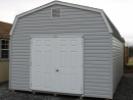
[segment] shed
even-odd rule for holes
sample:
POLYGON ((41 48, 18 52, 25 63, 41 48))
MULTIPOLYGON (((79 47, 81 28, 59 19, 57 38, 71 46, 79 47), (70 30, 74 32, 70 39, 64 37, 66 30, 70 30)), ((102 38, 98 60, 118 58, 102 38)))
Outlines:
POLYGON ((124 47, 123 40, 119 33, 115 27, 106 15, 103 10, 84 6, 69 3, 58 1, 54 1, 47 4, 16 16, 13 27, 11 31, 10 52, 10 78, 9 87, 11 90, 34 91, 39 91, 43 92, 64 94, 81 96, 88 97, 108 98, 112 99, 114 93, 123 73, 123 51, 124 47))

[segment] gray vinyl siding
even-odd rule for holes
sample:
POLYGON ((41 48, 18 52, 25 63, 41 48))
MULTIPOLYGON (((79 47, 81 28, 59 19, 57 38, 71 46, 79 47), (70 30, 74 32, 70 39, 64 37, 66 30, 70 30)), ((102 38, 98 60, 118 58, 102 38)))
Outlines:
POLYGON ((11 82, 10 80, 10 89, 21 90, 28 90, 29 92, 30 87, 29 89, 29 84, 30 80, 29 82, 30 68, 29 70, 30 66, 29 68, 30 64, 30 55, 29 57, 30 51, 30 42, 29 37, 27 37, 22 34, 23 35, 20 35, 15 38, 15 36, 12 36, 11 39, 12 40, 11 43, 10 60, 11 58, 10 63, 10 72, 11 70, 10 78, 11 82))
POLYGON ((112 90, 111 81, 112 77, 111 72, 112 74, 111 59, 111 42, 112 42, 111 38, 111 34, 108 33, 108 29, 100 13, 96 12, 79 9, 66 6, 59 5, 55 5, 50 7, 49 7, 25 16, 19 19, 18 19, 17 23, 13 32, 11 44, 10 59, 11 57, 10 64, 10 89, 19 90, 25 90, 29 91, 30 89, 30 69, 29 71, 30 65, 30 36, 33 34, 37 34, 41 35, 46 34, 76 34, 78 33, 83 34, 84 44, 84 93, 86 96, 95 97, 111 97, 112 95, 111 88, 112 90), (51 8, 56 8, 56 7, 61 9, 61 16, 54 19, 51 15, 51 8))
POLYGON ((106 32, 108 31, 108 29, 104 22, 104 21, 100 13, 89 11, 87 11, 70 7, 57 5, 52 6, 54 7, 50 7, 40 10, 42 11, 34 12, 34 13, 23 17, 19 19, 17 23, 16 28, 14 31, 14 34, 21 34, 23 31, 23 34, 28 34, 33 33, 37 34, 42 33, 44 34, 44 32, 47 33, 55 33, 55 29, 56 31, 56 33, 87 33, 106 32), (52 17, 51 14, 51 9, 54 8, 61 8, 61 13, 60 17, 52 17))
POLYGON ((124 46, 124 44, 120 42, 117 38, 113 37, 112 38, 112 54, 113 58, 112 56, 113 62, 113 91, 115 91, 118 84, 123 74, 123 56, 124 52, 123 54, 124 46))
POLYGON ((108 98, 112 98, 112 64, 111 43, 112 45, 111 38, 111 34, 101 34, 97 35, 93 34, 95 35, 85 35, 84 38, 84 91, 86 96, 95 97, 108 98))

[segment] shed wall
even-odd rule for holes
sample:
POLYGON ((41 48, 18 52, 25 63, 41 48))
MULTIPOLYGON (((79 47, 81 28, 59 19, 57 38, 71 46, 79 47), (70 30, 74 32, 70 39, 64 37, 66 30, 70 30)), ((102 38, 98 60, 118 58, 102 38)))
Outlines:
POLYGON ((124 44, 117 39, 118 38, 112 37, 112 52, 113 66, 113 91, 115 91, 118 84, 123 74, 123 67, 124 69, 123 64, 123 60, 124 56, 123 58, 124 52, 124 44))
POLYGON ((112 65, 112 60, 111 55, 112 57, 111 49, 111 45, 112 43, 111 38, 111 34, 101 33, 103 34, 93 34, 85 35, 84 38, 84 84, 85 86, 84 91, 86 96, 95 97, 108 98, 112 98, 112 65))
POLYGON ((110 88, 112 88, 110 83, 111 79, 111 74, 110 70, 111 68, 111 64, 110 60, 111 58, 110 49, 110 45, 112 41, 109 39, 111 38, 109 32, 108 34, 108 29, 100 13, 74 8, 66 6, 58 5, 54 5, 52 6, 51 6, 18 19, 15 29, 11 38, 10 65, 10 89, 20 90, 24 90, 28 91, 30 90, 29 86, 30 84, 29 77, 30 69, 29 71, 30 63, 30 37, 34 34, 42 35, 45 34, 83 34, 84 42, 84 89, 85 95, 90 96, 99 97, 109 97, 111 94, 110 88), (61 16, 56 18, 51 16, 51 8, 60 8, 61 10, 61 16))

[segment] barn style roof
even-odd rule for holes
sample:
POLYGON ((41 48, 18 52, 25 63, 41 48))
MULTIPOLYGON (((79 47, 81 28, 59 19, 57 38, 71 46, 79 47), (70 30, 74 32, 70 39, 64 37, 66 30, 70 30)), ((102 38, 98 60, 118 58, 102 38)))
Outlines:
POLYGON ((25 17, 23 16, 33 13, 37 11, 45 8, 53 5, 56 4, 67 6, 73 7, 85 10, 88 10, 96 12, 101 13, 102 16, 108 28, 109 33, 110 33, 122 42, 124 42, 123 38, 121 36, 118 31, 107 16, 106 15, 102 9, 100 9, 84 6, 75 4, 69 3, 64 2, 55 0, 56 1, 51 2, 47 4, 36 8, 28 11, 21 14, 17 15, 14 21, 14 24, 10 33, 11 34, 12 34, 14 29, 16 25, 17 20, 21 17, 25 17))
POLYGON ((0 38, 1 38, 9 37, 10 29, 11 31, 12 24, 5 22, 0 21, 0 38))

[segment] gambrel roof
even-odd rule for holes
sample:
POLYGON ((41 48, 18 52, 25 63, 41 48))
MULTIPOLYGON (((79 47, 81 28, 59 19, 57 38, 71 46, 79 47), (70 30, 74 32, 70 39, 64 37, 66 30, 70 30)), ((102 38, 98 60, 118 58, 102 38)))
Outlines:
POLYGON ((58 0, 51 2, 47 4, 36 8, 28 11, 16 16, 16 18, 15 18, 13 26, 11 31, 10 34, 12 34, 14 29, 16 25, 17 20, 22 17, 24 17, 24 16, 35 12, 45 8, 53 5, 56 4, 67 6, 81 9, 86 10, 97 12, 101 14, 107 26, 109 33, 110 33, 121 41, 124 42, 123 39, 115 27, 106 15, 102 9, 100 9, 84 6, 75 4, 63 2, 61 1, 56 1, 58 0))

